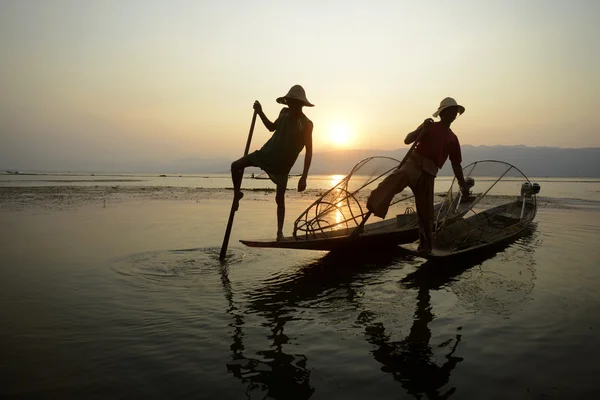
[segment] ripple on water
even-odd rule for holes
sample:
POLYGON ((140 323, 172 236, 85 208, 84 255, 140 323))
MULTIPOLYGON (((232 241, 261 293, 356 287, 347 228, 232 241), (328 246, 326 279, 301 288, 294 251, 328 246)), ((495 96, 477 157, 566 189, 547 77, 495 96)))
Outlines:
POLYGON ((224 262, 219 261, 220 248, 193 248, 191 249, 184 249, 152 251, 134 254, 114 260, 113 269, 117 274, 133 283, 138 283, 142 281, 168 284, 208 275, 218 275, 219 268, 242 263, 246 260, 246 253, 238 249, 230 249, 224 262))

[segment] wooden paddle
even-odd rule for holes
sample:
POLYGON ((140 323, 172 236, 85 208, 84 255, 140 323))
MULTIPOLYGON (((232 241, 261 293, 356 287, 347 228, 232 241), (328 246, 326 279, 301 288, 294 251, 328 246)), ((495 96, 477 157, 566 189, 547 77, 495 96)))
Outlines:
MULTIPOLYGON (((225 258, 234 218, 235 212, 236 211, 235 206, 236 198, 235 200, 236 193, 234 193, 234 198, 231 209, 227 226, 219 257, 221 261, 225 258)), ((257 115, 257 111, 254 111, 247 141, 244 153, 244 156, 248 155, 254 128, 257 115)), ((240 179, 240 186, 241 184, 241 178, 240 179)))
MULTIPOLYGON (((426 130, 424 127, 423 127, 415 140, 404 157, 401 161, 399 165, 396 169, 401 168, 409 158, 418 142, 420 141, 426 130)), ((365 224, 369 218, 372 214, 372 211, 369 210, 365 215, 363 219, 357 228, 351 233, 350 238, 351 240, 359 236, 363 232, 365 224)))

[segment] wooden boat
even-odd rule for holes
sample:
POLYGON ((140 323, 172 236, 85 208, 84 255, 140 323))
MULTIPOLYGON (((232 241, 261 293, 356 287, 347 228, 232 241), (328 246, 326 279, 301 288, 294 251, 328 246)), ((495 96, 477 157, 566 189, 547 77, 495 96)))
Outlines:
MULTIPOLYGON (((414 199, 411 193, 400 193, 393 199, 388 214, 393 217, 365 225, 363 233, 355 237, 351 237, 352 232, 357 228, 366 213, 366 201, 371 190, 379 184, 387 175, 395 170, 400 161, 386 157, 372 157, 362 161, 355 166, 350 174, 341 180, 304 211, 295 221, 293 235, 278 241, 274 239, 240 240, 245 245, 251 247, 296 249, 332 251, 391 246, 414 241, 418 238, 418 224, 414 208, 414 199)), ((464 199, 456 196, 452 196, 437 204, 434 208, 436 214, 450 220, 460 217, 470 209, 470 203, 478 197, 464 199)))
MULTIPOLYGON (((401 246, 408 253, 430 259, 438 259, 461 256, 487 250, 514 240, 526 231, 536 216, 537 210, 537 201, 536 196, 540 190, 540 186, 536 183, 532 183, 525 177, 526 181, 522 184, 520 192, 515 200, 489 208, 477 208, 477 202, 474 202, 467 218, 457 218, 444 224, 434 233, 432 251, 426 254, 417 251, 418 243, 405 244, 401 246)), ((502 163, 519 172, 515 167, 506 163, 502 163)), ((502 179, 499 178, 496 183, 502 179)))
MULTIPOLYGON (((481 192, 463 200, 455 178, 442 203, 435 205, 434 243, 431 253, 423 254, 417 250, 418 243, 410 243, 418 238, 417 219, 412 207, 405 208, 406 212, 396 213, 395 217, 365 225, 363 233, 355 237, 350 236, 365 213, 365 196, 361 196, 365 188, 372 187, 395 168, 380 174, 378 170, 359 185, 352 185, 352 177, 356 178, 356 172, 373 160, 368 158, 357 165, 350 174, 322 196, 301 214, 295 222, 293 235, 280 241, 268 239, 250 240, 240 240, 243 244, 252 247, 342 251, 399 245, 404 252, 430 259, 440 259, 459 256, 493 248, 498 245, 507 243, 524 233, 537 214, 537 196, 541 186, 531 182, 519 169, 509 163, 493 160, 476 161, 463 169, 465 177, 473 184, 476 178, 481 192), (519 193, 508 195, 515 185, 521 185, 519 193)), ((392 205, 404 204, 413 196, 403 197, 392 200, 392 205)), ((383 161, 397 162, 394 158, 383 161)))
MULTIPOLYGON (((368 224, 364 226, 364 233, 354 238, 349 237, 354 228, 350 230, 344 228, 318 234, 313 237, 302 238, 291 236, 279 241, 273 239, 239 240, 245 245, 251 247, 296 249, 308 250, 337 251, 360 248, 387 247, 414 241, 418 238, 418 224, 415 212, 398 215, 394 218, 368 224)), ((462 202, 460 212, 468 211, 470 202, 462 202)), ((442 205, 440 202, 435 209, 439 211, 442 205)))

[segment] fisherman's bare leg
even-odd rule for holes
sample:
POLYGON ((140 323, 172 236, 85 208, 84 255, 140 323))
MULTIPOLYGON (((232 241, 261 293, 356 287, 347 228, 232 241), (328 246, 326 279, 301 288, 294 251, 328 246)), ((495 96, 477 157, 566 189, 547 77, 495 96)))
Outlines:
POLYGON ((433 208, 434 182, 434 177, 426 173, 422 173, 421 177, 415 187, 415 198, 419 227, 419 238, 420 242, 419 246, 419 250, 425 252, 430 252, 432 248, 432 244, 434 212, 433 208))
POLYGON ((372 212, 376 217, 385 218, 390 204, 396 194, 401 192, 418 178, 419 171, 413 161, 409 159, 404 165, 387 176, 371 193, 367 202, 367 209, 372 212))
POLYGON ((406 169, 402 168, 389 175, 371 192, 367 202, 367 209, 372 212, 376 217, 385 218, 391 202, 396 194, 401 192, 409 185, 409 176, 406 169))
POLYGON ((240 189, 241 189, 241 183, 243 176, 244 169, 247 167, 252 166, 252 164, 247 156, 246 156, 234 161, 231 165, 231 171, 232 179, 234 190, 234 208, 237 212, 239 205, 239 200, 243 199, 243 194, 240 189))
POLYGON ((283 228, 285 216, 285 197, 286 185, 277 185, 276 193, 277 213, 277 240, 283 240, 283 228))

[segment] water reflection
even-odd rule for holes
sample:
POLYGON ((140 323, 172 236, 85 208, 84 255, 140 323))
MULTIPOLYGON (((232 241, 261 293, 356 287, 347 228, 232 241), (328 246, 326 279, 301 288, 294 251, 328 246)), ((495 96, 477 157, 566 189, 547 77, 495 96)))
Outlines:
MULTIPOLYGON (((344 256, 329 254, 312 263, 267 279, 263 284, 247 293, 247 314, 242 313, 234 301, 226 267, 222 268, 222 283, 229 305, 228 313, 232 316, 231 361, 227 365, 228 372, 247 385, 246 393, 248 398, 309 399, 316 390, 311 382, 311 366, 305 355, 290 352, 290 339, 284 328, 288 322, 305 318, 298 308, 317 308, 340 307, 340 301, 349 306, 348 317, 354 312, 359 314, 356 320, 367 342, 373 347, 372 356, 381 366, 381 371, 392 376, 408 394, 417 398, 444 399, 453 395, 458 388, 449 386, 451 375, 463 360, 459 353, 462 336, 459 328, 454 337, 440 344, 431 344, 432 334, 429 324, 436 318, 431 301, 431 293, 460 280, 461 275, 494 256, 500 257, 508 247, 516 246, 519 251, 534 252, 533 226, 515 245, 506 244, 490 252, 452 263, 424 262, 417 258, 407 257, 399 250, 376 254, 344 256), (409 333, 401 340, 394 340, 383 322, 378 321, 378 311, 373 309, 363 300, 362 291, 392 269, 396 272, 404 268, 411 270, 399 283, 403 289, 416 292, 415 308, 409 333), (257 352, 250 357, 244 353, 244 319, 259 315, 267 321, 261 325, 268 328, 267 338, 270 344, 267 350, 257 352), (441 362, 433 353, 444 352, 441 362)), ((527 268, 534 268, 533 258, 519 257, 527 268)))
MULTIPOLYGON (((417 289, 416 308, 410 332, 404 340, 392 342, 382 323, 372 323, 373 315, 362 317, 366 324, 365 335, 368 341, 377 347, 373 352, 374 358, 383 365, 382 371, 390 374, 401 384, 408 394, 420 399, 423 394, 429 399, 446 399, 456 392, 456 387, 447 387, 452 371, 464 358, 455 355, 462 338, 460 332, 453 338, 437 346, 448 349, 440 366, 435 361, 431 340, 432 334, 428 325, 435 319, 431 304, 431 292, 440 289, 459 278, 463 273, 506 250, 511 244, 506 242, 496 247, 490 252, 482 252, 467 259, 460 259, 455 262, 444 262, 428 261, 400 281, 405 289, 417 289)), ((534 225, 527 230, 517 246, 519 251, 522 249, 531 254, 535 248, 534 225)), ((533 258, 525 259, 525 267, 531 269, 536 265, 533 258)))
POLYGON ((283 332, 287 322, 296 319, 294 306, 310 300, 327 301, 326 294, 332 289, 347 290, 347 301, 353 304, 355 292, 350 288, 350 284, 360 279, 360 275, 365 272, 365 268, 372 273, 378 270, 382 271, 402 257, 397 251, 373 256, 355 256, 350 264, 347 257, 330 254, 307 266, 303 266, 289 275, 275 277, 249 294, 250 300, 248 306, 251 313, 259 314, 266 319, 270 333, 267 337, 271 344, 268 350, 256 352, 262 358, 250 357, 244 354, 243 334, 244 318, 234 302, 226 264, 221 266, 221 273, 223 286, 229 306, 228 312, 232 317, 232 361, 227 364, 228 371, 242 382, 248 384, 246 391, 248 398, 298 399, 309 399, 316 389, 310 384, 310 370, 306 356, 299 354, 293 354, 285 352, 285 345, 289 343, 289 337, 283 332))
POLYGON ((418 290, 416 309, 412 326, 408 335, 404 340, 392 342, 382 323, 368 324, 365 329, 365 335, 368 341, 377 348, 371 353, 379 363, 383 364, 382 371, 393 375, 394 379, 399 381, 408 394, 420 398, 423 393, 430 399, 445 399, 449 397, 457 390, 453 387, 448 389, 443 393, 439 392, 449 382, 451 373, 459 362, 464 359, 454 355, 461 340, 461 335, 457 334, 455 340, 446 342, 441 345, 450 349, 445 356, 446 360, 442 365, 438 366, 433 360, 433 353, 430 343, 432 335, 428 325, 434 318, 431 306, 431 297, 428 289, 424 287, 418 290))
POLYGON ((231 346, 232 356, 231 362, 227 363, 227 370, 242 382, 247 383, 246 394, 250 400, 255 394, 260 398, 287 399, 309 399, 315 390, 309 385, 310 372, 306 367, 306 356, 288 354, 284 352, 284 345, 288 343, 289 338, 284 334, 284 325, 290 318, 279 308, 272 309, 268 319, 271 333, 268 337, 272 344, 268 350, 256 352, 259 357, 249 357, 244 354, 244 318, 233 298, 233 293, 228 275, 228 268, 227 264, 221 264, 221 280, 228 304, 228 312, 232 317, 232 322, 229 326, 233 329, 231 346))
POLYGON ((331 175, 329 178, 329 187, 333 187, 339 183, 345 176, 343 175, 331 175))

